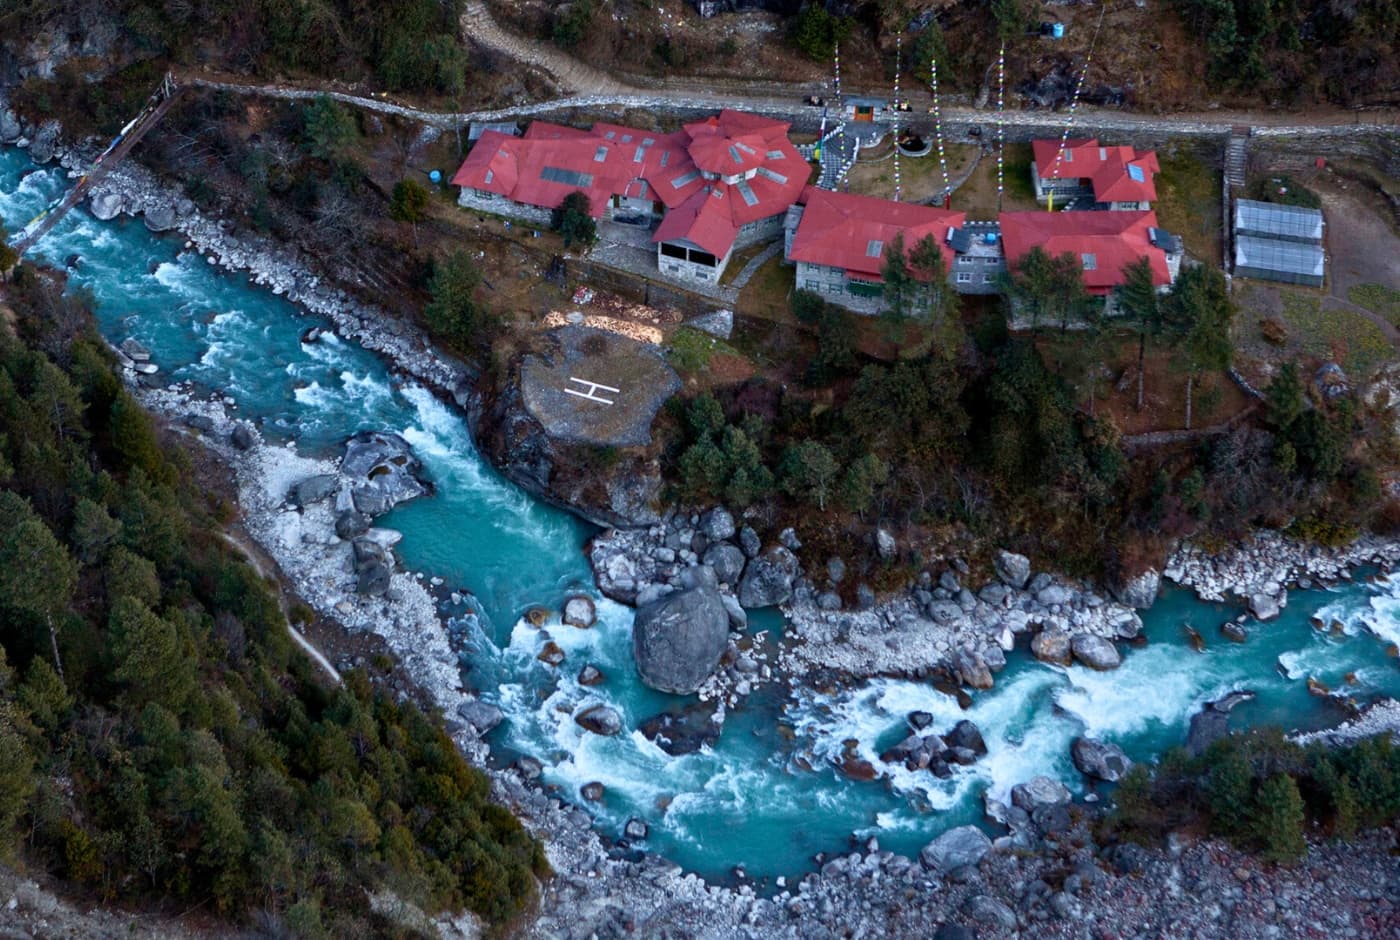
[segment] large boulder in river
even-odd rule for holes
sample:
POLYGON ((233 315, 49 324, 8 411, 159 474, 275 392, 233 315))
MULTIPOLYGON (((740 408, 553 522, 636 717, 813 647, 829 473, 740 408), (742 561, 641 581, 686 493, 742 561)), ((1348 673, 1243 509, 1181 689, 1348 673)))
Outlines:
POLYGON ((926 868, 947 873, 971 865, 976 865, 990 849, 992 844, 988 836, 975 826, 967 825, 949 830, 925 846, 920 853, 920 859, 926 868))
POLYGON ((722 726, 714 720, 714 706, 701 703, 684 709, 680 713, 664 712, 643 721, 639 727, 642 734, 671 756, 681 756, 699 751, 704 747, 713 746, 719 739, 722 726))
POLYGON ((785 547, 777 546, 753 559, 748 565, 739 586, 738 597, 742 607, 753 609, 781 605, 792 597, 793 582, 800 573, 800 565, 795 555, 785 547))
POLYGON ((1255 697, 1255 692, 1247 690, 1239 690, 1231 692, 1222 698, 1206 704, 1190 721, 1186 746, 1189 753, 1194 756, 1200 756, 1212 743, 1230 735, 1229 720, 1229 713, 1236 706, 1255 697))
POLYGON ((959 681, 971 688, 985 690, 993 687, 993 678, 990 670, 984 659, 977 651, 965 647, 958 650, 953 656, 952 667, 959 681))
POLYGON ((115 192, 104 192, 92 196, 90 202, 90 210, 94 217, 101 221, 109 221, 121 213, 124 203, 123 194, 115 192))
POLYGON ((994 566, 997 576, 1007 585, 1018 590, 1024 588, 1030 576, 1031 569, 1029 560, 1026 556, 1006 551, 1000 549, 994 559, 994 566))
POLYGON ((664 692, 683 695, 694 693, 716 668, 727 647, 729 617, 718 591, 705 585, 671 594, 636 610, 633 631, 633 655, 642 680, 648 687, 664 692))
POLYGON ((398 503, 427 494, 429 489, 415 477, 420 466, 407 441, 394 433, 361 431, 347 441, 346 452, 341 464, 341 473, 350 481, 355 509, 371 516, 381 515, 398 503))
POLYGON ((1031 648, 1033 655, 1041 661, 1064 665, 1068 665, 1071 660, 1071 639, 1069 634, 1063 630, 1053 629, 1045 629, 1038 633, 1032 641, 1031 648))
POLYGON ((1082 737, 1073 739, 1071 747, 1071 757, 1076 768, 1082 773, 1092 778, 1109 782, 1118 782, 1132 769, 1132 763, 1118 746, 1110 743, 1082 737))
POLYGON ((953 728, 944 736, 948 748, 962 748, 970 750, 979 755, 987 754, 987 747, 978 727, 971 720, 963 719, 956 723, 953 728))
POLYGON ((1071 643, 1071 647, 1074 658, 1090 668, 1101 671, 1115 669, 1121 665, 1121 656, 1111 641, 1095 635, 1087 634, 1079 634, 1074 637, 1071 643))
POLYGON ((1280 615, 1282 606, 1280 599, 1277 595, 1261 592, 1250 595, 1248 602, 1249 611, 1257 620, 1264 621, 1276 618, 1280 615))
POLYGON ((575 722, 587 731, 603 736, 613 736, 619 734, 623 727, 622 718, 616 710, 608 706, 600 704, 596 704, 581 711, 573 717, 575 722))

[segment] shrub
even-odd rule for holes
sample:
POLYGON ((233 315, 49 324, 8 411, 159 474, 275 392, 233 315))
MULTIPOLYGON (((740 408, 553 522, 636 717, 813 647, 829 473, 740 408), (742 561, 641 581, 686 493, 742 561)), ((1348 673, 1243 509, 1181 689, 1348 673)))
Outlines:
POLYGON ((591 213, 591 207, 586 193, 579 190, 568 194, 561 203, 551 214, 551 227, 563 237, 565 247, 569 248, 575 244, 585 247, 593 244, 597 239, 597 224, 591 213))

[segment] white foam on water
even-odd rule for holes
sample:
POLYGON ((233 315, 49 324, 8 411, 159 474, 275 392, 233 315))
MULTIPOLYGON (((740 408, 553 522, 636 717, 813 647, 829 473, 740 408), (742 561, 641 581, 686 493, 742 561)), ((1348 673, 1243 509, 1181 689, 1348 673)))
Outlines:
POLYGON ((339 377, 346 394, 351 400, 360 403, 367 411, 386 406, 392 402, 393 390, 388 383, 375 376, 373 372, 368 372, 363 376, 358 375, 352 371, 346 370, 341 372, 339 377))
POLYGON ((293 397, 297 402, 310 408, 328 408, 334 401, 334 394, 321 387, 318 382, 313 381, 311 384, 293 391, 293 397))

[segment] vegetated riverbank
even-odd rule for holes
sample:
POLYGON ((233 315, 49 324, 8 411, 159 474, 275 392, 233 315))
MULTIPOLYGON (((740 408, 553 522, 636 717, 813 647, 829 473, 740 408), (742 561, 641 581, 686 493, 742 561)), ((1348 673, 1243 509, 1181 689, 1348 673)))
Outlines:
MULTIPOLYGON (((841 861, 794 896, 755 900, 750 889, 731 890, 704 886, 697 878, 680 876, 674 867, 651 856, 639 862, 608 858, 606 846, 588 828, 588 816, 522 786, 516 774, 501 771, 496 777, 497 791, 549 840, 551 862, 562 876, 547 887, 546 909, 536 929, 543 935, 559 934, 566 924, 583 932, 629 922, 653 929, 693 930, 697 915, 715 924, 714 935, 801 933, 821 933, 823 923, 833 928, 852 923, 855 909, 871 930, 933 928, 973 890, 1018 906, 1017 885, 1034 885, 1029 869, 1005 883, 985 884, 975 875, 960 897, 957 886, 935 888, 942 878, 903 858, 862 853, 860 862, 841 861), (914 905, 904 892, 913 891, 920 900, 914 905)), ((293 474, 279 468, 286 459, 280 447, 248 460, 257 464, 246 473, 264 486, 268 531, 285 537, 276 538, 284 557, 307 551, 299 539, 306 533, 329 544, 331 536, 284 517, 293 514, 282 508, 288 483, 332 466, 299 465, 293 474)), ((233 428, 214 408, 177 399, 171 401, 172 416, 183 421, 185 410, 205 410, 217 435, 233 428)), ((320 574, 343 586, 348 582, 345 561, 327 552, 320 574)), ((432 629, 432 623, 407 618, 404 640, 424 643, 418 629, 432 629)), ((392 579, 410 608, 423 609, 398 574, 392 579)), ((980 901, 972 908, 995 920, 1002 917, 1000 909, 980 901)), ((328 512, 315 511, 311 519, 321 525, 334 521, 328 512)), ((994 872, 1004 858, 999 855, 986 865, 994 872)), ((452 687, 438 693, 451 705, 452 687)), ((1096 911, 1103 892, 1091 891, 1096 911)), ((1031 911, 1035 899, 1027 895, 1026 910, 1031 911)))

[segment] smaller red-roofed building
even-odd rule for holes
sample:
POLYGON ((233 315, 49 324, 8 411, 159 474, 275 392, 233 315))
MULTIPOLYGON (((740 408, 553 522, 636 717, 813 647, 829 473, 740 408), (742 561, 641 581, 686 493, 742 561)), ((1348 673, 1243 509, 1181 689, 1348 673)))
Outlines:
POLYGON ((1156 199, 1154 176, 1161 171, 1154 151, 1137 151, 1132 146, 1103 146, 1095 139, 1068 139, 1062 148, 1059 140, 1037 140, 1033 142, 1032 180, 1037 201, 1062 208, 1132 211, 1148 210, 1156 199))
POLYGON ((883 302, 882 270, 887 247, 901 234, 907 251, 926 236, 931 236, 941 249, 950 273, 958 260, 949 238, 965 224, 965 213, 911 203, 898 203, 874 197, 829 191, 808 185, 797 204, 788 210, 785 231, 785 259, 796 265, 796 288, 816 292, 831 302, 861 312, 877 312, 883 302))
POLYGON ((1052 257, 1070 253, 1080 265, 1086 290, 1091 295, 1105 298, 1105 315, 1113 316, 1114 289, 1125 282, 1124 268, 1145 256, 1150 262, 1155 286, 1163 292, 1173 283, 1179 271, 1182 255, 1181 240, 1158 227, 1156 215, 1153 211, 1089 212, 1035 212, 1002 212, 998 220, 1005 257, 1012 269, 1033 249, 1038 247, 1052 257))

